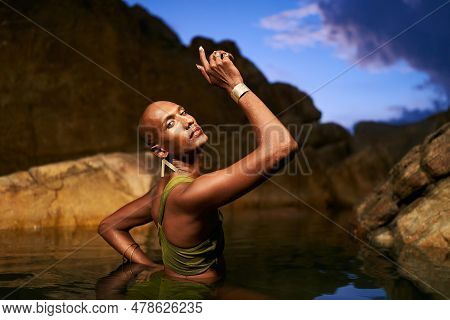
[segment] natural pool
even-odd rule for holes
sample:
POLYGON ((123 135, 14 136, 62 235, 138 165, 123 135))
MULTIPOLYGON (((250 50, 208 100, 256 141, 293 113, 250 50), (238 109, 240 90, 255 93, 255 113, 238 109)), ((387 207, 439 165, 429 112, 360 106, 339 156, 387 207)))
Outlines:
MULTIPOLYGON (((227 271, 225 279, 215 286, 206 288, 202 285, 170 282, 158 273, 154 274, 147 280, 139 282, 128 280, 125 269, 121 267, 121 257, 96 233, 96 229, 50 229, 30 231, 2 231, 0 235, 0 295, 9 299, 86 299, 105 298, 109 299, 210 298, 330 299, 417 299, 440 298, 438 295, 423 291, 399 273, 397 267, 363 245, 319 215, 306 209, 294 208, 239 210, 223 207, 226 243, 225 252, 227 271)), ((160 253, 154 226, 133 230, 133 235, 152 259, 159 259, 160 253)), ((351 224, 351 213, 343 212, 329 217, 348 229, 351 224)))

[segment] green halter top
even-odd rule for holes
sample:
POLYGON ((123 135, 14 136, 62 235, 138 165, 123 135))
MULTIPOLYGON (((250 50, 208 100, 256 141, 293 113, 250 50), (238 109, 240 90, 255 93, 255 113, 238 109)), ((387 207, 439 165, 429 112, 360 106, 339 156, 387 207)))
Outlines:
POLYGON ((189 248, 181 248, 174 245, 166 239, 162 226, 164 212, 166 201, 171 190, 177 185, 181 183, 191 183, 195 178, 183 175, 172 177, 165 187, 160 202, 160 207, 158 219, 158 231, 159 241, 161 246, 163 263, 178 274, 185 275, 196 275, 204 272, 217 262, 223 251, 225 242, 222 225, 223 218, 221 212, 217 210, 219 216, 220 222, 210 236, 205 240, 193 247, 189 248))

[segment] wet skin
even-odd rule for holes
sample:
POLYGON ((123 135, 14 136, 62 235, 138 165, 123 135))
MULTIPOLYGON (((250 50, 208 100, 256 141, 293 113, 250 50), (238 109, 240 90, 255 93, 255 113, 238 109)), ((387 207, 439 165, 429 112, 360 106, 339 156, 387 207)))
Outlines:
MULTIPOLYGON (((248 155, 226 168, 209 173, 203 174, 201 167, 203 152, 202 148, 208 139, 194 118, 183 106, 167 101, 154 102, 146 108, 139 122, 141 135, 146 137, 152 152, 159 158, 173 157, 173 163, 183 174, 187 174, 195 178, 194 182, 177 185, 171 192, 166 203, 163 224, 163 229, 168 241, 177 246, 186 248, 191 247, 206 239, 219 222, 216 209, 233 201, 261 184, 271 172, 282 160, 291 158, 298 149, 298 145, 284 126, 258 97, 252 91, 248 91, 239 100, 238 105, 244 112, 255 131, 258 147, 248 155)), ((167 274, 173 277, 189 279, 219 279, 223 268, 223 263, 211 268, 202 274, 193 276, 182 276, 169 269, 150 260, 140 248, 128 248, 134 241, 129 232, 131 228, 158 220, 159 204, 163 189, 172 176, 179 173, 172 173, 159 180, 148 193, 124 206, 103 220, 98 229, 100 235, 116 250, 135 263, 142 264, 155 271, 164 269, 167 274)), ((235 85, 243 82, 240 73, 227 54, 223 50, 214 51, 220 55, 212 53, 207 60, 204 50, 199 49, 200 63, 197 67, 205 79, 211 84, 222 88, 230 93, 235 85)))

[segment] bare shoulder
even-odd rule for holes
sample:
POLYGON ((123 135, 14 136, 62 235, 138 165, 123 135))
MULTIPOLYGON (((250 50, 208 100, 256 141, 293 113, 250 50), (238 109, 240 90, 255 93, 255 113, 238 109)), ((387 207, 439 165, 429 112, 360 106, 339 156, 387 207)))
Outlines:
MULTIPOLYGON (((161 178, 155 185, 150 196, 152 199, 152 215, 155 221, 157 221, 159 214, 161 201, 164 190, 171 178, 161 178)), ((185 189, 189 187, 191 183, 183 181, 174 186, 170 192, 169 196, 166 200, 166 209, 170 202, 170 206, 175 206, 176 210, 186 212, 186 206, 183 206, 183 201, 179 201, 180 195, 184 193, 185 189)))
POLYGON ((193 180, 192 182, 186 181, 182 181, 177 184, 177 185, 173 187, 166 201, 166 206, 170 201, 170 205, 172 205, 179 210, 184 211, 182 212, 188 213, 189 209, 186 205, 183 196, 188 189, 192 187, 193 183, 193 180))
POLYGON ((204 175, 204 174, 197 177, 191 177, 191 179, 187 180, 182 179, 175 184, 172 188, 166 201, 166 208, 173 210, 180 214, 195 215, 199 214, 203 212, 200 207, 196 207, 191 205, 191 200, 195 200, 202 192, 203 187, 198 183, 204 175))

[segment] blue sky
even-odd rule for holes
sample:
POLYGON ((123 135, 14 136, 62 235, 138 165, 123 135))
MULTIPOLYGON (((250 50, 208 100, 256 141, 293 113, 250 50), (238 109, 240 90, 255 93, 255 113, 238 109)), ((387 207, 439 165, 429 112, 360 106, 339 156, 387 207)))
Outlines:
MULTIPOLYGON (((394 36, 426 13, 427 8, 417 7, 418 0, 398 0, 386 3, 386 10, 378 8, 380 24, 390 24, 383 35, 380 28, 352 20, 353 28, 358 34, 348 39, 339 38, 330 40, 330 27, 346 35, 349 20, 360 13, 365 22, 374 2, 368 1, 344 0, 340 1, 341 9, 351 5, 353 17, 337 16, 336 4, 319 6, 313 1, 293 1, 289 0, 265 1, 219 1, 143 0, 138 1, 126 0, 130 4, 139 3, 153 14, 163 19, 179 36, 186 46, 194 36, 201 35, 218 41, 228 39, 235 41, 243 54, 257 65, 270 81, 280 81, 287 82, 312 95, 315 104, 323 113, 322 122, 335 121, 349 128, 358 120, 387 120, 401 116, 401 110, 426 109, 431 107, 434 99, 445 100, 445 94, 437 90, 435 84, 445 83, 448 79, 430 66, 421 63, 421 53, 414 56, 403 53, 409 44, 407 34, 387 45, 380 54, 365 60, 363 65, 355 67, 327 85, 322 86, 351 66, 371 44, 366 41, 370 37, 380 39, 377 45, 394 36), (390 22, 383 21, 383 14, 389 15, 392 10, 400 10, 400 16, 405 11, 405 18, 392 23, 392 18, 386 17, 390 22), (389 8, 393 2, 400 2, 397 7, 389 8), (366 6, 357 6, 366 1, 366 6)), ((422 36, 426 27, 433 28, 433 19, 438 19, 443 12, 438 12, 423 24, 422 36)), ((445 33, 442 37, 450 42, 445 33)))

